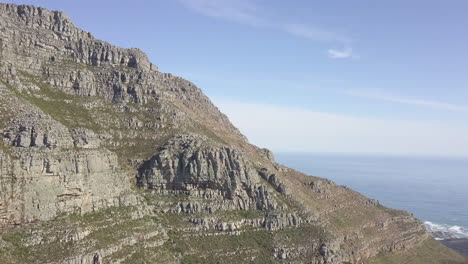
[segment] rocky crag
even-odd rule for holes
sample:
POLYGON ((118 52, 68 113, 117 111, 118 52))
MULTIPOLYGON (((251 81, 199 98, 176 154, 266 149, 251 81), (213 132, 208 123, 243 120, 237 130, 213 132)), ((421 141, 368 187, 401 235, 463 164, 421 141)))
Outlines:
POLYGON ((407 263, 466 263, 466 259, 430 238, 421 223, 408 213, 383 207, 377 202, 328 180, 302 174, 276 163, 271 152, 251 145, 247 140, 193 83, 167 73, 162 73, 139 49, 124 49, 96 39, 90 33, 75 27, 66 14, 37 7, 0 4, 0 263, 259 263, 399 263, 402 258, 407 263))

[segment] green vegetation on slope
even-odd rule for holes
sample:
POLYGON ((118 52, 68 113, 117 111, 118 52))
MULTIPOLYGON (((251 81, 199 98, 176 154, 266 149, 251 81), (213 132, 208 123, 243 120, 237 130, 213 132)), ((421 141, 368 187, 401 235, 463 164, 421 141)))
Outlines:
POLYGON ((135 217, 135 213, 140 209, 132 207, 114 207, 97 212, 85 214, 81 216, 74 214, 64 215, 50 222, 44 222, 26 229, 13 229, 2 234, 0 238, 6 242, 6 246, 0 248, 0 258, 3 263, 37 263, 60 262, 66 258, 78 255, 85 248, 91 253, 114 246, 128 245, 118 252, 126 251, 128 255, 134 253, 128 250, 133 249, 131 241, 164 241, 164 235, 159 233, 161 227, 156 218, 148 216, 135 217))
POLYGON ((84 108, 82 104, 93 99, 91 98, 82 98, 68 94, 57 89, 54 89, 37 77, 25 72, 21 72, 23 82, 32 84, 41 89, 37 91, 30 91, 20 92, 16 91, 16 95, 26 100, 30 103, 40 108, 44 113, 48 114, 64 125, 70 128, 84 127, 92 130, 96 132, 100 129, 99 125, 95 123, 88 109, 84 108))
POLYGON ((369 263, 372 264, 402 264, 406 263, 417 264, 468 264, 468 258, 466 258, 452 250, 444 246, 440 243, 432 239, 428 239, 419 246, 415 248, 400 252, 397 252, 382 254, 378 256, 369 263))

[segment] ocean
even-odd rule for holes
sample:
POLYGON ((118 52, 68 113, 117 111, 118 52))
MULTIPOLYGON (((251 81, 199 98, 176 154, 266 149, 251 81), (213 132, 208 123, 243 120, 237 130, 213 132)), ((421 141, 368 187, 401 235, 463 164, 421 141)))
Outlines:
POLYGON ((307 174, 330 179, 339 185, 345 185, 369 197, 379 200, 384 206, 408 211, 412 213, 419 219, 425 223, 427 229, 432 232, 437 240, 449 237, 468 238, 468 159, 456 158, 422 157, 396 157, 353 155, 286 153, 275 153, 277 162, 303 172, 307 174))

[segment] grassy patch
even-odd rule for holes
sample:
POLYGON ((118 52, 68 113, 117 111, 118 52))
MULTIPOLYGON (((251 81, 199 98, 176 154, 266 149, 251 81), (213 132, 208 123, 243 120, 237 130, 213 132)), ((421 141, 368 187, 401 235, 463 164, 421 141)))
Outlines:
POLYGON ((100 127, 94 121, 89 111, 82 105, 85 99, 74 96, 53 88, 44 82, 39 78, 25 72, 21 72, 23 81, 27 83, 30 83, 40 88, 40 91, 33 91, 21 92, 15 91, 16 95, 22 98, 41 109, 44 112, 67 127, 72 128, 82 127, 90 129, 94 131, 99 131, 100 127))
POLYGON ((183 237, 183 234, 176 232, 171 232, 169 241, 165 245, 169 250, 177 254, 180 254, 184 257, 182 263, 244 263, 246 258, 257 257, 257 263, 264 261, 271 260, 272 250, 273 252, 272 236, 265 230, 250 230, 243 232, 239 235, 228 235, 224 234, 208 236, 183 237))
MULTIPOLYGON (((65 258, 73 256, 97 251, 97 250, 118 245, 125 239, 132 238, 143 241, 146 241, 145 235, 160 230, 160 225, 157 220, 150 216, 134 219, 131 215, 139 208, 127 207, 115 207, 96 212, 82 215, 72 214, 65 214, 52 221, 42 223, 36 226, 28 227, 24 229, 16 230, 1 235, 2 239, 10 244, 0 250, 0 263, 45 263, 56 262, 61 263, 65 258), (85 236, 78 240, 71 238, 80 233, 85 236)), ((124 246, 123 251, 130 252, 134 246, 124 246)), ((162 239, 159 235, 147 239, 162 239)))
POLYGON ((98 70, 98 68, 84 63, 80 63, 70 60, 65 60, 67 59, 59 61, 56 63, 50 63, 51 67, 52 65, 58 68, 72 69, 74 70, 78 69, 83 70, 90 71, 94 72, 98 70))
POLYGON ((287 245, 312 245, 318 242, 316 241, 328 240, 330 237, 322 227, 315 226, 310 224, 306 224, 296 228, 297 227, 287 228, 275 231, 274 235, 274 239, 278 244, 287 245))
POLYGON ((95 248, 105 248, 120 240, 140 234, 142 235, 146 233, 157 229, 156 220, 148 216, 138 219, 134 220, 130 220, 119 222, 115 224, 111 224, 96 231, 90 234, 88 238, 95 240, 95 248))
MULTIPOLYGON (((11 97, 10 95, 3 92, 0 92, 0 128, 3 128, 6 123, 12 119, 13 115, 10 106, 12 102, 11 97)), ((7 83, 0 80, 0 85, 4 85, 8 90, 12 90, 13 88, 7 83)))
POLYGON ((5 144, 2 138, 0 138, 0 152, 2 152, 7 155, 11 154, 11 150, 10 147, 5 144))
POLYGON ((155 205, 160 202, 175 203, 186 201, 193 201, 197 200, 195 198, 191 197, 187 194, 173 194, 163 195, 151 193, 151 191, 149 190, 145 190, 143 196, 148 205, 155 205))
POLYGON ((398 264, 402 263, 421 264, 459 264, 468 263, 468 259, 454 251, 446 247, 440 243, 432 239, 428 239, 420 245, 412 249, 407 250, 402 252, 394 253, 388 253, 382 254, 377 257, 368 263, 372 264, 398 264))
POLYGON ((232 210, 228 211, 221 211, 214 214, 220 216, 221 219, 231 220, 242 219, 256 219, 265 217, 265 213, 264 211, 254 210, 232 210))
POLYGON ((340 217, 339 215, 338 217, 334 217, 332 220, 332 224, 337 228, 341 230, 343 229, 347 229, 354 226, 354 222, 350 219, 344 216, 340 217))
POLYGON ((30 235, 32 234, 25 232, 27 231, 19 231, 15 232, 9 233, 2 235, 2 239, 5 241, 10 243, 15 246, 21 246, 23 241, 24 240, 32 236, 30 235))
POLYGON ((166 249, 160 247, 154 248, 150 247, 146 248, 141 248, 139 244, 134 247, 134 252, 130 252, 126 255, 119 254, 119 256, 115 256, 115 258, 127 258, 121 263, 128 264, 154 263, 179 263, 176 257, 173 253, 166 249))
POLYGON ((70 220, 83 226, 98 226, 104 224, 108 222, 113 221, 113 219, 125 220, 132 219, 130 214, 134 209, 131 207, 110 207, 112 208, 103 209, 96 212, 92 212, 81 215, 74 213, 68 214, 63 217, 64 220, 70 220))
POLYGON ((407 215, 408 213, 404 211, 400 210, 392 209, 393 208, 388 208, 380 204, 376 206, 381 210, 385 212, 391 216, 394 217, 403 215, 407 215))

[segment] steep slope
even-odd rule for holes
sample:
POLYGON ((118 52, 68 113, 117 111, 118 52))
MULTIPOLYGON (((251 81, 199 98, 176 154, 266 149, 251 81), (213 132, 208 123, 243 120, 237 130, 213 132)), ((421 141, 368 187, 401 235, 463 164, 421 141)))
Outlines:
MULTIPOLYGON (((372 261, 392 261, 406 254, 422 252, 435 262, 464 263, 464 258, 429 238, 422 224, 408 213, 385 208, 377 202, 327 180, 302 174, 276 163, 270 151, 250 145, 246 139, 193 83, 158 70, 140 50, 119 48, 94 38, 91 34, 75 27, 66 14, 37 7, 0 4, 0 251, 2 263, 206 263, 281 262, 304 263, 366 263, 372 261), (437 248, 445 254, 440 254, 430 248, 437 248)), ((417 253, 413 263, 420 261, 417 253)))

